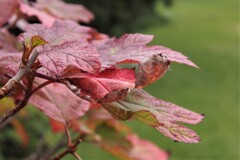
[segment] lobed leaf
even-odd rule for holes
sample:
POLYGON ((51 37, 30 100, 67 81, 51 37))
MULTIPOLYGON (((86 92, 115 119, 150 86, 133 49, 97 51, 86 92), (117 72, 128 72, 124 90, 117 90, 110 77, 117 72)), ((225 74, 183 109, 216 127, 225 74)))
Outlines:
POLYGON ((176 123, 177 122, 182 122, 192 124, 196 124, 202 121, 204 115, 201 115, 183 108, 169 102, 166 102, 156 98, 148 94, 144 91, 140 89, 132 89, 130 93, 126 97, 125 99, 117 102, 109 103, 103 105, 113 116, 119 118, 117 119, 125 120, 128 118, 134 117, 146 124, 150 125, 155 128, 161 132, 166 136, 176 141, 188 143, 198 143, 200 140, 199 136, 193 131, 183 126, 176 123), (132 116, 121 118, 127 111, 132 116), (116 110, 121 110, 117 112, 113 112, 116 110))
POLYGON ((101 56, 101 61, 103 65, 103 67, 110 67, 115 65, 119 63, 137 63, 142 62, 148 59, 154 55, 156 55, 160 54, 164 56, 170 61, 186 64, 195 67, 197 67, 194 63, 187 59, 187 57, 178 52, 172 50, 168 48, 160 46, 146 46, 151 40, 152 42, 153 37, 152 35, 134 34, 125 34, 118 39, 114 38, 113 38, 95 41, 92 43, 95 45, 99 52, 101 56))
POLYGON ((76 67, 84 72, 93 73, 99 72, 100 68, 100 63, 98 60, 99 55, 97 51, 92 46, 87 43, 84 43, 80 41, 67 41, 61 44, 49 47, 45 46, 41 52, 40 50, 39 56, 39 60, 43 67, 54 73, 59 76, 69 67, 72 66, 76 67))
MULTIPOLYGON (((52 118, 63 123, 65 123, 73 119, 76 119, 84 115, 88 110, 90 106, 90 103, 80 98, 75 95, 66 87, 62 84, 57 83, 53 83, 45 87, 36 93, 32 95, 32 96, 29 101, 30 104, 32 104, 41 110, 47 115, 52 118)), ((38 83, 40 82, 42 81, 38 81, 38 83)))
POLYGON ((97 73, 101 68, 99 60, 99 54, 95 48, 87 40, 92 38, 91 29, 87 27, 80 26, 76 23, 71 21, 56 20, 51 28, 47 28, 39 24, 32 25, 26 26, 27 33, 22 34, 19 38, 27 40, 27 37, 39 37, 43 40, 49 42, 41 48, 38 48, 39 54, 38 60, 39 60, 42 66, 56 75, 60 76, 64 72, 69 68, 73 66, 85 72, 93 73, 97 73))

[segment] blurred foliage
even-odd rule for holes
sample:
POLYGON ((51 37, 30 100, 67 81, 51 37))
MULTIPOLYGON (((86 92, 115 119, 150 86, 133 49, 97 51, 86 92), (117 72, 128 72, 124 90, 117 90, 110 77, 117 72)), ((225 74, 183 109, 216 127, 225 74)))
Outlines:
MULTIPOLYGON (((8 123, 4 127, 4 129, 1 129, 0 144, 0 159, 3 160, 7 159, 12 160, 17 160, 17 159, 26 157, 36 150, 36 148, 41 139, 45 137, 44 133, 47 131, 49 124, 47 118, 40 112, 36 109, 31 106, 28 106, 12 119, 10 119, 8 123), (18 127, 20 126, 22 128, 22 132, 18 132, 18 127), (13 121, 17 122, 18 126, 14 125, 13 121), (25 113, 20 113, 23 112, 25 113)), ((5 100, 3 104, 6 104, 11 102, 5 100)), ((0 107, 3 107, 2 103, 1 105, 0 103, 0 107)))
MULTIPOLYGON (((155 5, 158 0, 117 0, 113 1, 105 0, 65 0, 66 2, 75 3, 79 3, 83 5, 95 14, 95 19, 89 25, 97 29, 101 32, 109 34, 112 36, 118 36, 125 33, 137 32, 138 30, 155 23, 160 21, 163 25, 168 19, 164 15, 160 15, 156 12, 155 5)), ((164 6, 168 7, 172 5, 173 0, 160 0, 164 6)))

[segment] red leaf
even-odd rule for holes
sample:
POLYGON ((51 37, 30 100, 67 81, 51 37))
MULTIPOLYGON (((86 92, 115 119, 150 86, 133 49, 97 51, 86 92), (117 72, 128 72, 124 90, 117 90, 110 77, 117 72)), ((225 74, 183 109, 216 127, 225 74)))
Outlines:
POLYGON ((114 38, 95 41, 93 43, 97 48, 99 52, 101 55, 101 61, 104 67, 109 67, 118 63, 129 62, 133 62, 138 63, 144 61, 148 59, 154 55, 161 54, 167 58, 170 61, 187 64, 188 65, 192 66, 197 67, 197 66, 187 59, 187 57, 178 52, 170 50, 170 49, 160 46, 146 46, 146 44, 153 40, 153 36, 151 35, 135 34, 126 34, 124 35, 118 39, 114 38))
MULTIPOLYGON (((198 143, 200 140, 199 136, 193 131, 183 126, 176 123, 177 122, 182 122, 192 124, 196 124, 202 121, 204 117, 201 115, 183 108, 169 102, 165 102, 150 95, 144 91, 139 89, 133 89, 127 96, 124 100, 107 104, 103 104, 108 111, 115 117, 119 119, 127 112, 132 113, 132 116, 141 121, 155 128, 161 132, 166 136, 176 141, 179 141, 187 143, 198 143), (115 112, 117 109, 112 108, 117 108, 122 112, 115 112)), ((126 120, 125 118, 121 120, 126 120)))
POLYGON ((54 133, 63 132, 65 131, 64 123, 57 121, 54 119, 50 118, 49 120, 52 132, 54 133))
POLYGON ((67 75, 63 77, 68 78, 69 78, 70 83, 76 86, 77 86, 77 88, 81 89, 81 92, 79 96, 92 102, 95 103, 97 102, 104 103, 110 102, 122 99, 127 95, 128 89, 131 89, 135 87, 135 76, 134 69, 106 69, 98 74, 93 75, 78 73, 80 74, 67 75))
POLYGON ((34 3, 33 6, 43 12, 48 13, 53 16, 57 18, 66 19, 72 20, 77 22, 78 21, 87 23, 93 20, 94 16, 92 13, 83 6, 79 4, 70 4, 60 0, 50 0, 52 1, 46 0, 38 0, 37 3, 34 3))
POLYGON ((52 118, 58 121, 65 123, 70 120, 79 118, 80 117, 84 115, 88 110, 90 106, 90 103, 76 96, 67 88, 62 84, 57 83, 53 83, 45 87, 39 91, 30 98, 29 103, 33 104, 34 105, 41 110, 47 115, 52 118))
POLYGON ((17 0, 0 0, 0 4, 1 8, 0 13, 0 27, 9 20, 9 18, 13 15, 17 8, 17 0))
POLYGON ((135 160, 155 160, 153 159, 160 160, 167 160, 169 156, 169 154, 165 151, 162 150, 154 144, 148 141, 139 139, 139 138, 137 135, 133 134, 129 135, 128 134, 127 138, 131 143, 133 147, 131 149, 129 152, 129 157, 130 157, 135 160))

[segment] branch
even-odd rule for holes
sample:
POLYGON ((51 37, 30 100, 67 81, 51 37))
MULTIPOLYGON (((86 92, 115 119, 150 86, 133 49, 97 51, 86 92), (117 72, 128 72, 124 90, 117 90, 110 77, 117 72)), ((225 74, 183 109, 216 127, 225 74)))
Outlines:
POLYGON ((14 108, 8 112, 3 116, 0 118, 0 129, 2 125, 6 120, 7 120, 18 112, 24 107, 25 107, 31 95, 32 94, 26 93, 23 99, 23 100, 20 101, 15 108, 14 108))
POLYGON ((0 87, 0 99, 1 99, 7 95, 10 91, 10 90, 18 85, 20 80, 22 79, 24 75, 26 75, 29 71, 29 70, 34 62, 36 61, 38 54, 38 53, 36 50, 32 55, 28 62, 26 66, 25 67, 22 63, 19 70, 16 75, 9 80, 1 89, 0 87))
POLYGON ((80 139, 78 139, 72 146, 68 147, 61 153, 52 159, 53 160, 59 160, 66 155, 70 153, 71 153, 71 154, 75 152, 76 148, 78 145, 79 144, 83 141, 80 139))

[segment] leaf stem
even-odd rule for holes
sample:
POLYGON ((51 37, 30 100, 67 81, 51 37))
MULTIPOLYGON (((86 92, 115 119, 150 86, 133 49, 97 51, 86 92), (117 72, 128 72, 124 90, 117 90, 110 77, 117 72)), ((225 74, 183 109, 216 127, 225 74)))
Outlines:
POLYGON ((69 129, 68 128, 67 124, 64 124, 65 132, 66 133, 68 146, 71 146, 72 145, 72 141, 69 129))
POLYGON ((53 82, 60 82, 60 80, 58 78, 52 77, 45 75, 44 75, 40 73, 35 72, 34 75, 39 78, 45 79, 53 82))

